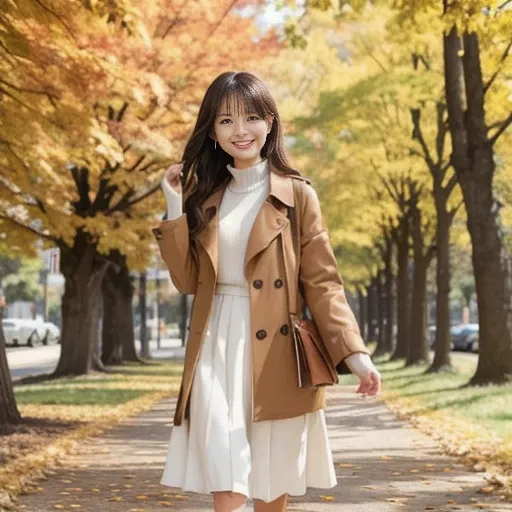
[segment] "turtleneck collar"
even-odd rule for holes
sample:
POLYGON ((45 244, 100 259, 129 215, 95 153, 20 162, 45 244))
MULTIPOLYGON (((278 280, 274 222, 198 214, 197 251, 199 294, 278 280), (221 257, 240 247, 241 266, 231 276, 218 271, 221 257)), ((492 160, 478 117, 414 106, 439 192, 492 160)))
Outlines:
POLYGON ((233 178, 229 184, 229 187, 232 192, 239 193, 247 193, 263 185, 269 178, 269 168, 267 159, 264 159, 263 161, 251 167, 244 169, 238 169, 228 164, 227 167, 233 178))

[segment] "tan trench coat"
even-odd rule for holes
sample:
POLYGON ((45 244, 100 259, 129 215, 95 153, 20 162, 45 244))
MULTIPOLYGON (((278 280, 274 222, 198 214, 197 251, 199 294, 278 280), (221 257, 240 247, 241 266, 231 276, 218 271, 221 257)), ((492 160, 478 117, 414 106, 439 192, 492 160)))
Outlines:
MULTIPOLYGON (((293 245, 290 222, 286 214, 286 207, 295 205, 293 179, 271 168, 270 179, 270 191, 257 216, 249 238, 245 260, 245 275, 250 287, 251 332, 253 375, 253 421, 288 418, 317 410, 325 406, 323 389, 299 389, 291 331, 288 325, 288 306, 285 275, 280 244, 283 236, 287 265, 290 273, 297 270, 293 245)), ((189 415, 189 399, 201 346, 211 313, 218 268, 218 211, 225 188, 221 188, 213 193, 202 205, 203 210, 213 209, 211 221, 194 242, 198 250, 199 262, 197 267, 190 253, 187 220, 185 214, 174 220, 163 220, 153 231, 174 284, 181 294, 194 294, 186 351, 183 376, 173 424, 180 425, 189 415)), ((301 179, 296 188, 301 228, 301 251, 300 274, 306 301, 335 364, 354 352, 370 353, 361 338, 358 325, 347 302, 316 194, 311 186, 301 179)))

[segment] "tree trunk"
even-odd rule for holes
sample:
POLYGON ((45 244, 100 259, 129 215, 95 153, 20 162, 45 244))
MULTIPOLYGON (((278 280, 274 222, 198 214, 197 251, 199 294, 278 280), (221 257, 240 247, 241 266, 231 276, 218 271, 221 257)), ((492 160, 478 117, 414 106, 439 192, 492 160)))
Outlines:
POLYGON ((409 293, 409 223, 407 216, 403 216, 401 220, 397 243, 397 340, 396 347, 391 359, 406 358, 408 353, 410 318, 409 293))
POLYGON ((62 303, 61 354, 54 376, 87 374, 93 369, 103 369, 101 361, 95 358, 93 333, 97 332, 99 319, 98 310, 95 306, 100 300, 102 280, 108 264, 99 262, 95 248, 89 243, 87 235, 80 232, 76 235, 73 249, 61 243, 61 271, 65 279, 64 293, 62 303))
POLYGON ((370 283, 366 288, 367 305, 368 339, 368 341, 374 341, 376 337, 375 331, 376 323, 376 307, 375 292, 374 279, 373 277, 370 283))
POLYGON ((410 321, 410 336, 406 366, 428 362, 429 360, 429 350, 426 332, 425 314, 426 310, 427 275, 428 259, 425 254, 424 239, 422 231, 421 212, 417 206, 411 207, 411 218, 412 230, 414 267, 413 276, 412 303, 410 321))
POLYGON ((146 312, 147 308, 146 304, 147 292, 147 275, 145 271, 140 273, 139 282, 139 302, 140 324, 140 341, 141 349, 140 353, 141 357, 149 359, 151 356, 149 346, 151 334, 147 329, 147 317, 146 312))
POLYGON ((367 325, 367 311, 366 304, 367 306, 367 301, 362 291, 361 286, 357 286, 357 291, 359 307, 359 324, 362 337, 365 340, 367 340, 367 332, 368 334, 367 325))
POLYGON ((13 390, 11 377, 7 361, 5 346, 5 339, 1 323, 1 320, 3 315, 0 308, 0 426, 7 425, 16 425, 21 423, 22 419, 17 407, 15 396, 13 390))
POLYGON ((121 272, 119 285, 122 292, 118 298, 119 307, 118 310, 118 315, 125 319, 121 328, 121 339, 123 346, 123 360, 132 362, 143 363, 139 357, 136 350, 134 333, 133 302, 134 290, 133 279, 130 275, 128 267, 125 267, 121 272))
POLYGON ((385 313, 386 321, 384 341, 384 352, 391 352, 393 349, 393 338, 395 322, 395 310, 394 306, 395 302, 394 290, 393 259, 393 245, 392 240, 390 237, 386 242, 386 250, 384 262, 385 266, 384 275, 385 273, 385 283, 384 287, 386 300, 386 308, 385 313))
POLYGON ((442 208, 437 206, 436 249, 437 262, 436 273, 436 331, 434 347, 434 358, 430 367, 426 372, 433 372, 446 370, 452 368, 451 361, 450 302, 451 277, 449 255, 449 244, 451 219, 446 209, 446 204, 442 208))
POLYGON ((379 270, 376 277, 375 284, 377 300, 377 327, 378 331, 377 336, 377 344, 376 351, 383 353, 384 341, 385 338, 384 333, 384 320, 385 304, 384 295, 383 278, 384 272, 383 270, 379 270))
POLYGON ((107 272, 103 284, 103 297, 104 301, 102 359, 103 363, 107 365, 118 365, 125 361, 141 362, 136 352, 135 344, 132 305, 134 289, 126 262, 126 258, 118 252, 109 254, 109 259, 115 263, 107 272))
POLYGON ((466 207, 469 231, 472 243, 472 254, 479 314, 479 356, 477 369, 469 384, 501 383, 512 381, 512 276, 511 259, 505 248, 498 204, 494 195, 493 180, 495 169, 492 141, 488 138, 484 108, 484 88, 480 61, 478 37, 475 33, 464 35, 463 66, 460 61, 460 39, 454 27, 444 38, 446 93, 453 150, 452 160, 461 186, 466 207), (467 101, 463 101, 462 78, 464 81, 467 101))
POLYGON ((91 343, 91 361, 93 370, 101 371, 104 370, 103 364, 101 360, 101 346, 103 319, 103 297, 101 292, 101 288, 105 273, 110 265, 110 263, 106 262, 101 269, 101 270, 95 273, 92 279, 92 286, 94 289, 98 289, 97 298, 92 304, 91 311, 90 331, 91 343))

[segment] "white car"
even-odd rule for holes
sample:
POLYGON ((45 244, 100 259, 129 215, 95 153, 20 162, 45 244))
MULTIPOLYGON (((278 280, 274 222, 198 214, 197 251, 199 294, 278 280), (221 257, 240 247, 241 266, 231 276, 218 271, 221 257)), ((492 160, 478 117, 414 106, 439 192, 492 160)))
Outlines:
POLYGON ((5 336, 6 344, 17 346, 23 344, 31 347, 37 344, 41 344, 47 331, 43 322, 31 319, 7 318, 2 320, 2 328, 5 336))
POLYGON ((45 334, 42 340, 45 345, 56 343, 60 341, 61 332, 58 326, 51 322, 43 322, 42 326, 43 325, 45 329, 45 334))

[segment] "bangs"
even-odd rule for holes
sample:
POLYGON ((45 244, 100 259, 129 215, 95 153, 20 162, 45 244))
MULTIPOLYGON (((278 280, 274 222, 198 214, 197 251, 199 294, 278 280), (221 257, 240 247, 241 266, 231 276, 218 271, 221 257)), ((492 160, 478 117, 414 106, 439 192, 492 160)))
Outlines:
POLYGON ((233 84, 235 87, 227 87, 219 102, 218 109, 218 114, 226 114, 232 116, 236 116, 251 113, 255 113, 264 118, 274 113, 267 103, 265 97, 259 90, 253 90, 240 84, 233 84))

